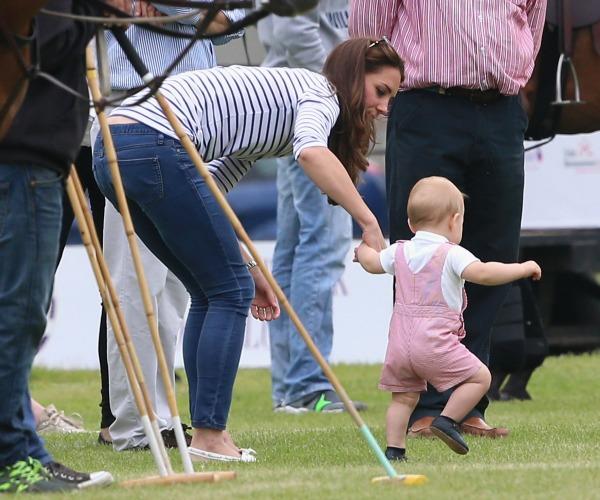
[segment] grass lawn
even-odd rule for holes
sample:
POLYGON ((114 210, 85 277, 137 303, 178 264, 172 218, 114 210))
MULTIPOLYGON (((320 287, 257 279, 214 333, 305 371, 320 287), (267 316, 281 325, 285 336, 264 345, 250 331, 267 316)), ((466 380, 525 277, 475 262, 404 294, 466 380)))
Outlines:
MULTIPOLYGON (((348 415, 295 415, 273 414, 270 405, 270 378, 267 370, 239 370, 229 425, 230 431, 239 445, 257 449, 259 461, 253 464, 209 464, 196 470, 237 470, 237 479, 220 483, 140 488, 131 491, 117 486, 79 493, 80 498, 135 498, 170 499, 186 497, 200 498, 405 498, 448 499, 525 498, 530 499, 565 498, 570 500, 600 498, 600 354, 548 358, 528 386, 534 401, 494 403, 488 412, 488 421, 510 427, 511 435, 504 440, 468 439, 471 452, 465 456, 456 455, 438 440, 414 439, 408 442, 409 463, 397 467, 401 473, 426 474, 429 480, 425 486, 408 487, 383 483, 371 484, 370 479, 384 472, 348 415)), ((79 412, 90 434, 52 435, 45 440, 56 459, 78 470, 110 470, 118 481, 156 475, 150 452, 115 452, 96 443, 99 414, 99 374, 95 372, 72 372, 35 370, 32 377, 32 395, 43 404, 53 403, 67 413, 79 412)), ((384 446, 384 419, 388 395, 375 389, 380 367, 368 365, 343 365, 333 367, 351 397, 367 402, 370 408, 363 416, 380 444, 384 446)), ((179 383, 178 398, 182 420, 189 422, 185 384, 179 383)), ((182 471, 176 449, 170 453, 175 470, 182 471)))

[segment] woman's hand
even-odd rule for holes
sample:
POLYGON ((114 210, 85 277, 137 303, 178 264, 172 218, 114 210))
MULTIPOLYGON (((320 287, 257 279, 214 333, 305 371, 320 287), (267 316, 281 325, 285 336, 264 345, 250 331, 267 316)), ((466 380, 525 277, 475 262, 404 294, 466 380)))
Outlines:
POLYGON ((387 247, 387 245, 380 228, 376 220, 374 222, 367 225, 363 228, 362 241, 367 245, 378 252, 382 250, 387 247))
POLYGON ((254 267, 250 272, 255 282, 255 297, 251 306, 251 313, 254 318, 261 321, 270 321, 276 319, 280 316, 280 310, 277 298, 271 287, 258 267, 254 267))

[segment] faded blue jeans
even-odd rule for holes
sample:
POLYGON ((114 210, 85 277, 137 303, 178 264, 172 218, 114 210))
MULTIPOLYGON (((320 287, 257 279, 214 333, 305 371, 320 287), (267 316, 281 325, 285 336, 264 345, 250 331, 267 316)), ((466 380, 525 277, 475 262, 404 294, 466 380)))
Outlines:
MULTIPOLYGON (((278 194, 277 217, 277 239, 273 259, 273 273, 300 319, 324 357, 328 359, 331 352, 333 336, 332 302, 333 288, 344 272, 344 261, 350 247, 352 230, 350 215, 342 207, 329 205, 326 198, 292 157, 277 159, 277 180, 278 194)), ((272 376, 272 405, 291 403, 313 392, 332 389, 330 384, 286 313, 282 311, 280 318, 270 323, 271 372, 272 376)))
POLYGON ((28 165, 9 165, 0 163, 0 467, 4 467, 30 456, 48 462, 50 458, 35 431, 29 399, 28 382, 34 356, 46 326, 46 314, 49 306, 58 251, 59 236, 61 227, 63 186, 60 175, 52 170, 28 165))
MULTIPOLYGON (((191 296, 191 304, 184 332, 183 353, 189 388, 191 421, 194 428, 225 429, 231 402, 233 386, 239 363, 249 308, 254 295, 254 282, 244 264, 233 228, 189 158, 180 142, 142 124, 111 125, 122 178, 136 232, 149 249, 179 278, 191 296)), ((94 171, 99 187, 113 205, 117 206, 114 190, 108 169, 102 138, 98 137, 94 150, 94 171)))

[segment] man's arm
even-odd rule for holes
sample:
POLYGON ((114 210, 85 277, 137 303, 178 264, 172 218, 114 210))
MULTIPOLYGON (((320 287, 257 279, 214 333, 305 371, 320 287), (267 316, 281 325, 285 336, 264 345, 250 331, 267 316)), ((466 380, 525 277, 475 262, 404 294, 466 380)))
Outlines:
MULTIPOLYGON (((63 63, 64 55, 74 51, 84 54, 86 45, 96 32, 96 24, 87 22, 64 19, 58 19, 45 14, 41 14, 37 17, 39 26, 38 42, 42 48, 47 41, 52 40, 52 44, 55 49, 47 53, 42 52, 44 64, 48 67, 63 63)), ((64 12, 69 12, 77 15, 92 16, 100 16, 106 13, 102 6, 83 1, 70 2, 54 2, 49 4, 49 9, 64 12)), ((106 4, 126 12, 132 12, 132 0, 106 0, 106 4)))
MULTIPOLYGON (((216 35, 229 28, 231 23, 241 20, 245 14, 245 9, 234 9, 236 10, 220 11, 208 27, 207 34, 216 35)), ((196 15, 180 20, 177 24, 192 25, 196 25, 204 18, 204 11, 186 7, 175 7, 163 5, 157 3, 151 2, 154 8, 166 15, 175 15, 196 12, 196 15)), ((212 39, 213 44, 218 45, 224 44, 243 35, 243 30, 232 34, 219 37, 212 39)))
POLYGON ((316 72, 320 72, 326 59, 326 54, 320 34, 319 29, 319 12, 317 7, 301 15, 290 18, 274 16, 272 21, 273 31, 273 38, 277 40, 286 51, 287 62, 290 67, 296 67, 305 68, 316 72))
POLYGON ((536 57, 540 47, 545 21, 547 4, 547 0, 528 0, 526 7, 527 21, 532 34, 534 45, 534 53, 533 51, 534 58, 536 57))
POLYGON ((396 18, 399 6, 403 0, 351 0, 350 5, 349 31, 350 37, 368 37, 374 39, 378 39, 384 36, 390 38, 394 27, 396 23, 396 18))
MULTIPOLYGON (((163 5, 159 3, 152 2, 148 2, 158 11, 165 15, 170 16, 181 14, 186 14, 195 12, 195 15, 178 21, 178 24, 195 25, 202 19, 203 15, 203 11, 187 7, 178 7, 163 5)), ((143 2, 148 0, 138 0, 136 1, 143 2)))

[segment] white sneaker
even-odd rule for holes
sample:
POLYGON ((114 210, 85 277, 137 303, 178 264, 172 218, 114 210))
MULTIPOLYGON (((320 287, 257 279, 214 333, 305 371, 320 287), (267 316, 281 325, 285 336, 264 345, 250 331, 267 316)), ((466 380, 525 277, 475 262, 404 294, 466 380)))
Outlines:
POLYGON ((197 448, 189 447, 188 450, 192 461, 212 461, 235 462, 256 462, 255 450, 250 449, 241 449, 238 457, 205 451, 197 448))
POLYGON ((79 433, 86 432, 83 426, 83 418, 78 414, 74 413, 69 416, 65 415, 63 411, 58 411, 54 405, 51 404, 44 408, 44 412, 40 421, 36 428, 37 434, 52 433, 79 433))

